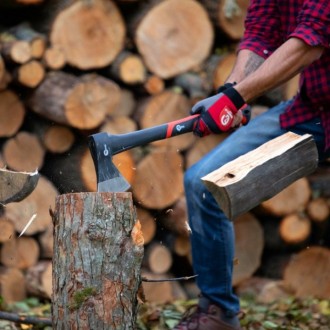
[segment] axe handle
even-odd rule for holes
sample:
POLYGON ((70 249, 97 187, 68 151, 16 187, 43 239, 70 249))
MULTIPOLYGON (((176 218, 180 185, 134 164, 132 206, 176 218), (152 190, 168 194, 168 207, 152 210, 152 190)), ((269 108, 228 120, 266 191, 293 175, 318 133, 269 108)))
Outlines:
POLYGON ((108 134, 108 143, 113 155, 138 146, 145 145, 152 142, 169 138, 190 132, 192 132, 195 125, 200 115, 197 114, 175 121, 149 128, 143 129, 129 133, 116 135, 108 134))

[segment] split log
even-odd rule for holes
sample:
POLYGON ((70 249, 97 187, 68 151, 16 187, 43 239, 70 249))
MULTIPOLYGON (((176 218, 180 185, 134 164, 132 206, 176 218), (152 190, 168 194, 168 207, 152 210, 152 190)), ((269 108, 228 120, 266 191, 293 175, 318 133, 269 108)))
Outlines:
POLYGON ((112 112, 117 105, 116 100, 119 101, 119 86, 110 80, 94 74, 90 74, 79 77, 66 73, 58 71, 54 71, 47 74, 44 80, 32 93, 27 102, 30 108, 36 113, 57 123, 66 125, 81 129, 91 129, 100 125, 104 120, 106 115, 112 112))
POLYGON ((0 294, 4 301, 7 304, 24 300, 27 296, 24 275, 22 271, 16 268, 0 267, 0 294))
POLYGON ((32 60, 28 62, 21 65, 15 69, 13 73, 14 79, 17 82, 24 87, 33 88, 37 87, 45 77, 45 71, 44 67, 39 61, 35 60, 32 60))
POLYGON ((138 204, 140 204, 146 208, 155 209, 163 209, 173 204, 183 193, 183 161, 182 157, 178 152, 170 150, 160 149, 159 150, 155 150, 142 159, 138 165, 137 165, 135 178, 132 185, 133 195, 138 204))
POLYGON ((25 275, 26 287, 27 293, 32 296, 47 299, 51 299, 52 293, 52 261, 39 261, 38 263, 28 269, 27 270, 25 275))
POLYGON ((173 262, 172 255, 168 247, 160 243, 156 242, 152 242, 152 243, 146 246, 144 256, 143 262, 143 266, 148 269, 155 274, 164 274, 169 271, 171 267, 173 262))
POLYGON ((3 243, 11 239, 15 234, 15 229, 13 223, 3 216, 0 216, 0 243, 3 243))
POLYGON ((137 218, 138 220, 141 224, 141 229, 143 236, 144 240, 144 244, 147 244, 151 242, 154 238, 156 233, 157 227, 156 220, 151 213, 147 210, 140 207, 136 207, 137 214, 137 218))
POLYGON ((17 135, 7 140, 3 146, 3 157, 7 165, 12 169, 16 171, 34 171, 41 168, 43 166, 45 154, 45 150, 41 144, 41 143, 36 135, 25 131, 20 131, 17 135))
POLYGON ((298 213, 294 213, 284 217, 281 222, 279 229, 280 235, 285 243, 290 244, 301 244, 307 241, 311 234, 311 223, 310 219, 306 216, 302 214, 298 213))
POLYGON ((216 0, 201 0, 202 4, 206 7, 211 18, 214 24, 225 34, 230 38, 234 40, 239 40, 243 36, 244 32, 244 23, 246 15, 249 2, 248 0, 232 0, 228 1, 216 0))
POLYGON ((5 169, 0 169, 0 203, 5 204, 13 202, 18 202, 22 200, 28 196, 35 188, 38 182, 39 176, 38 171, 32 172, 18 172, 12 171, 5 169))
POLYGON ((284 283, 293 290, 295 296, 303 298, 312 297, 323 299, 329 299, 330 295, 330 249, 323 247, 313 246, 308 249, 302 251, 293 257, 286 269, 284 275, 284 283))
POLYGON ((55 240, 53 264, 53 323, 54 329, 73 328, 78 327, 82 329, 133 329, 136 323, 137 309, 137 293, 140 285, 141 267, 143 252, 143 241, 142 234, 134 217, 135 213, 130 193, 81 193, 57 196, 54 219, 55 229, 55 240), (83 251, 93 251, 93 253, 80 253, 83 251))
POLYGON ((5 215, 14 225, 17 232, 21 233, 31 219, 32 221, 25 232, 25 235, 32 235, 46 230, 51 223, 51 218, 49 212, 50 209, 54 209, 55 198, 58 194, 57 190, 51 182, 45 176, 40 176, 38 183, 33 192, 19 203, 11 203, 6 206, 5 211, 5 215))
POLYGON ((54 46, 49 46, 45 51, 42 60, 46 68, 50 69, 51 70, 59 70, 63 68, 66 64, 66 60, 65 55, 62 49, 58 47, 54 46))
MULTIPOLYGON (((138 119, 140 126, 142 129, 151 127, 180 119, 189 116, 190 103, 187 97, 182 94, 167 89, 166 91, 148 98, 141 103, 138 110, 140 119, 138 119)), ((177 137, 153 142, 152 145, 159 147, 165 147, 183 150, 189 148, 192 144, 194 140, 193 134, 185 134, 177 137)))
POLYGON ((30 237, 21 237, 19 238, 13 237, 4 243, 1 250, 0 260, 3 265, 9 267, 14 267, 19 269, 24 270, 35 265, 39 258, 40 254, 40 250, 39 246, 37 242, 34 238, 30 237))
POLYGON ((235 255, 233 277, 233 286, 237 285, 244 280, 252 276, 261 264, 261 259, 264 246, 264 240, 262 228, 257 219, 250 213, 247 213, 236 218, 234 225, 236 241, 235 239, 235 255))
POLYGON ((153 73, 164 79, 168 79, 186 71, 202 63, 209 55, 213 43, 214 35, 212 25, 203 6, 196 1, 190 0, 180 1, 170 0, 168 1, 154 1, 151 6, 147 6, 139 12, 131 24, 134 31, 134 39, 139 52, 143 57, 145 63, 149 70, 153 73))
MULTIPOLYGON (((277 200, 276 194, 285 188, 291 190, 290 185, 299 179, 301 180, 298 184, 306 181, 303 177, 311 173, 317 168, 318 162, 318 154, 316 146, 312 136, 306 134, 302 136, 289 132, 264 144, 258 148, 230 162, 202 178, 208 189, 209 189, 228 218, 233 219, 238 215, 250 210, 262 202, 272 197, 272 201, 268 201, 264 202, 263 206, 275 205, 273 202, 277 200)), ((299 187, 298 197, 294 196, 296 203, 290 203, 286 197, 282 202, 287 206, 284 213, 282 210, 278 211, 278 205, 273 207, 275 214, 280 215, 285 214, 289 210, 305 207, 310 197, 310 191, 307 189, 307 193, 299 187)), ((304 183, 304 188, 308 188, 304 183)))
POLYGON ((126 28, 121 14, 116 5, 113 1, 98 1, 84 2, 78 1, 63 10, 58 14, 53 23, 50 35, 51 45, 62 49, 64 53, 67 63, 82 70, 102 68, 112 63, 112 62, 124 47, 126 28))
POLYGON ((17 133, 19 129, 23 123, 25 116, 25 110, 24 105, 15 92, 10 90, 5 90, 0 93, 0 137, 9 137, 17 133))

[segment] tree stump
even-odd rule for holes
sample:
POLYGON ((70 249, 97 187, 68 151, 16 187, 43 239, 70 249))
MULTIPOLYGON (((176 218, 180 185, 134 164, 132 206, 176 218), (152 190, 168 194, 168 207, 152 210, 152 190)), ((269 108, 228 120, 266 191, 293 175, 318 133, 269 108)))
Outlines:
POLYGON ((53 274, 53 329, 134 329, 137 311, 137 294, 141 280, 141 266, 143 255, 143 239, 139 222, 135 221, 135 211, 133 206, 131 193, 78 193, 57 196, 54 217, 54 224, 55 232, 54 241, 53 274))

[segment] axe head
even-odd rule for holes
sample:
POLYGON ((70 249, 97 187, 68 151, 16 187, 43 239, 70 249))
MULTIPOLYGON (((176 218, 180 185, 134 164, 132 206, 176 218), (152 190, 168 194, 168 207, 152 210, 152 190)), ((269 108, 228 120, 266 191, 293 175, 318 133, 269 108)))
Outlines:
POLYGON ((127 191, 130 187, 130 185, 127 181, 122 175, 116 167, 112 161, 113 152, 111 146, 111 136, 106 133, 99 133, 89 136, 88 143, 89 148, 93 159, 96 172, 97 180, 97 192, 123 192, 127 191))

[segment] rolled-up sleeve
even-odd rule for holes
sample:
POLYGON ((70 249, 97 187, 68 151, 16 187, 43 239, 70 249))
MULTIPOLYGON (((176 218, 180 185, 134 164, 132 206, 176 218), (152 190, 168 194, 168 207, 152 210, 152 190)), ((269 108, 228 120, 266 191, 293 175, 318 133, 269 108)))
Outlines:
POLYGON ((283 42, 282 35, 280 14, 278 8, 277 1, 273 0, 252 0, 249 6, 245 22, 245 30, 244 35, 239 45, 239 50, 244 49, 250 50, 262 57, 266 58, 283 42))
POLYGON ((330 48, 330 0, 321 0, 315 1, 309 0, 305 0, 302 9, 299 14, 297 20, 297 26, 293 32, 288 36, 298 38, 302 40, 306 43, 311 46, 322 46, 326 48, 330 48))

